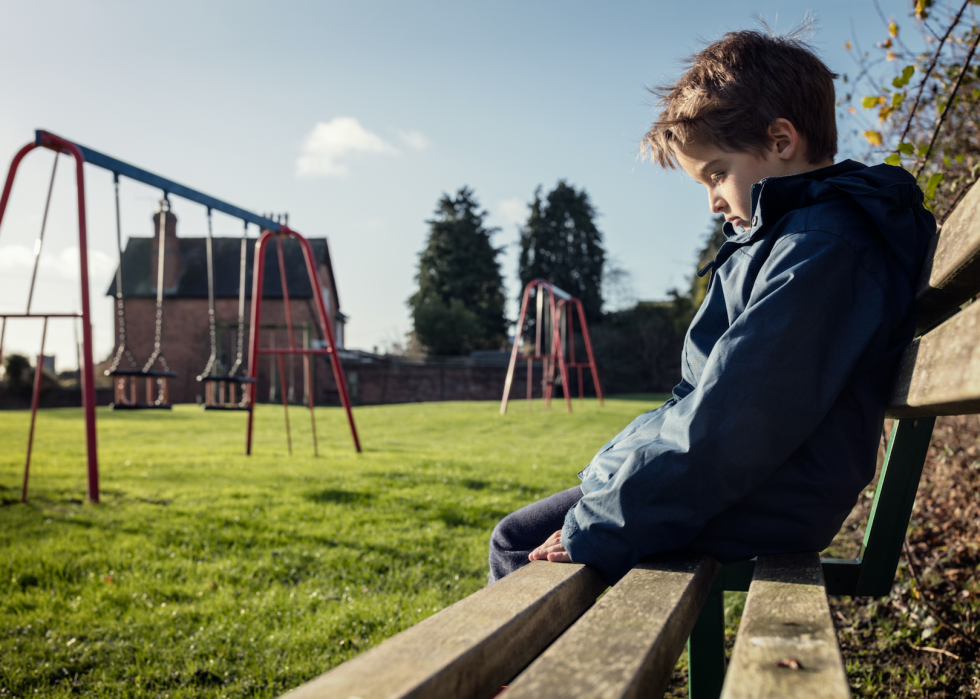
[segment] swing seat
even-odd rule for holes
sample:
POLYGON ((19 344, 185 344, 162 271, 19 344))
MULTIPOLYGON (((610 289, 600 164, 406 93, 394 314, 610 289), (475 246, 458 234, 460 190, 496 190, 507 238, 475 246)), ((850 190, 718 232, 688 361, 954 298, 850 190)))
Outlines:
POLYGON ((203 382, 222 382, 242 384, 249 383, 257 383, 257 380, 246 376, 209 376, 205 377, 199 376, 196 380, 203 382))
POLYGON ((104 375, 112 377, 122 377, 123 383, 114 382, 115 400, 108 406, 113 410, 170 410, 172 406, 168 399, 168 393, 166 383, 169 378, 175 378, 178 374, 172 371, 148 370, 118 368, 114 370, 107 370, 104 375), (161 402, 137 401, 136 396, 136 378, 145 378, 147 383, 146 388, 147 398, 152 394, 151 383, 153 379, 163 380, 162 398, 161 402), (127 395, 127 383, 129 391, 127 395))
POLYGON ((198 376, 197 380, 205 384, 205 400, 201 406, 203 410, 208 411, 214 410, 221 411, 238 411, 251 412, 251 406, 244 405, 236 400, 236 391, 235 386, 245 384, 257 384, 258 380, 247 376, 235 375, 225 375, 221 376, 198 376), (225 401, 225 389, 230 383, 230 400, 225 401))
POLYGON ((116 369, 116 370, 104 372, 106 376, 140 376, 148 378, 173 378, 177 377, 177 373, 172 371, 167 371, 151 370, 145 372, 139 369, 116 369))

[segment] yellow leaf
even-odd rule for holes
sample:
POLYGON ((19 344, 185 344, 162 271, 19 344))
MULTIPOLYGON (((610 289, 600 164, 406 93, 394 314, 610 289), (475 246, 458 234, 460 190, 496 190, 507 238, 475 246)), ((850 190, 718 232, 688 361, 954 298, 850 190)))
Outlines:
POLYGON ((884 96, 866 96, 862 98, 862 106, 867 109, 871 109, 886 103, 886 100, 884 96))
POLYGON ((893 45, 893 44, 890 38, 883 41, 880 45, 882 48, 891 49, 893 45))
POLYGON ((886 60, 889 61, 894 61, 898 59, 898 57, 893 51, 889 51, 886 55, 886 60))
POLYGON ((852 45, 850 41, 848 41, 843 45, 845 49, 845 50, 850 51, 852 47, 852 45))
POLYGON ((916 0, 915 5, 915 14, 918 19, 924 19, 926 15, 927 4, 926 0, 916 0))
POLYGON ((862 135, 873 145, 880 146, 882 143, 882 135, 880 132, 872 130, 862 132, 862 135))
POLYGON ((891 106, 886 105, 881 107, 878 114, 879 120, 883 121, 890 115, 893 110, 891 106))
POLYGON ((891 37, 897 37, 899 32, 899 28, 897 24, 893 21, 888 25, 888 30, 891 37))
POLYGON ((847 110, 849 112, 852 114, 856 114, 857 112, 855 108, 853 107, 848 107, 847 110))

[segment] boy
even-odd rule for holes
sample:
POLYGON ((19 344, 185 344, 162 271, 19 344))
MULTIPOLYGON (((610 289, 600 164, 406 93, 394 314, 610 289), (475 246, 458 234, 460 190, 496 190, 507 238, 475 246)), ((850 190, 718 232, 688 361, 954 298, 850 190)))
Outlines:
POLYGON ((682 355, 682 379, 665 405, 636 419, 601 449, 579 476, 583 484, 523 508, 500 521, 490 540, 490 583, 532 560, 589 563, 611 584, 645 556, 680 550, 706 553, 725 563, 764 554, 825 549, 873 475, 887 396, 898 357, 914 335, 913 298, 927 244, 936 227, 913 177, 898 167, 834 161, 836 142, 834 75, 799 38, 743 31, 729 33, 691 58, 689 70, 673 85, 657 89, 663 110, 644 140, 644 147, 663 168, 679 167, 707 189, 710 212, 725 214, 725 242, 712 264, 708 293, 687 334, 682 355))

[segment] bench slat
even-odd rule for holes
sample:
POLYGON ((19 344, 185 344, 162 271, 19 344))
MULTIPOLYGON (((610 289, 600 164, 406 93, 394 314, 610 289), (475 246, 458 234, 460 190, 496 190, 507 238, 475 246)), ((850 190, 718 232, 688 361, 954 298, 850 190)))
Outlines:
POLYGON ((346 699, 351 696, 366 699, 424 698, 429 699, 487 699, 522 669, 591 605, 606 587, 594 570, 575 564, 559 565, 538 561, 467 597, 442 611, 296 689, 289 695, 290 699, 346 699))
POLYGON ((922 274, 917 295, 917 318, 920 331, 933 326, 960 305, 980 291, 980 187, 973 187, 946 220, 938 236, 933 238, 922 274))
POLYGON ((942 325, 916 340, 904 351, 896 377, 892 397, 889 402, 888 415, 894 417, 912 417, 967 414, 980 412, 980 303, 976 303, 945 321, 942 325))
POLYGON ((513 681, 503 696, 507 699, 534 698, 574 699, 580 697, 605 699, 661 695, 666 688, 672 670, 697 619, 720 565, 705 555, 677 560, 640 564, 633 569, 525 671, 513 681))
POLYGON ((850 697, 850 690, 831 616, 818 553, 759 556, 756 566, 722 693, 722 699, 768 698, 843 699, 850 697))

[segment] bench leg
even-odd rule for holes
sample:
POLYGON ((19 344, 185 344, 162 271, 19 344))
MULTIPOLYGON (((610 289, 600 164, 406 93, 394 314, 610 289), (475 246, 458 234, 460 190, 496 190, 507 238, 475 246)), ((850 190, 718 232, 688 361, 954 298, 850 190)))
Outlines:
POLYGON ((724 592, 712 592, 708 597, 688 641, 688 660, 689 694, 690 699, 719 699, 725 679, 724 618, 724 592))

